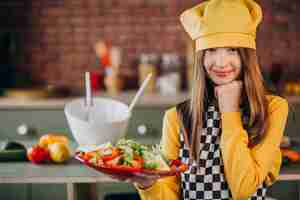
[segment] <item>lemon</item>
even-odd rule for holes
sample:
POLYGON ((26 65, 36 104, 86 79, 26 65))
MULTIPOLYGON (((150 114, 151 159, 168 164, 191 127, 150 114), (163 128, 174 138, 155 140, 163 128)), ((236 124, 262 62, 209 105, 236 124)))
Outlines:
POLYGON ((48 134, 41 136, 39 140, 39 145, 43 147, 48 148, 48 145, 55 143, 65 143, 67 146, 69 142, 67 137, 66 136, 54 133, 48 133, 48 134))
POLYGON ((53 143, 48 146, 50 157, 52 161, 57 163, 61 163, 69 159, 70 157, 70 152, 68 146, 64 143, 53 143))

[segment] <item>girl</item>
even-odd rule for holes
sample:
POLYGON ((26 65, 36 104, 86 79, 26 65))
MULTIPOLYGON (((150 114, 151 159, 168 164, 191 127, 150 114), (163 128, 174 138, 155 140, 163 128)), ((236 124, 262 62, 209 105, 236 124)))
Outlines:
POLYGON ((256 27, 261 22, 262 14, 260 6, 252 0, 210 0, 186 11, 181 16, 181 21, 186 31, 195 42, 195 51, 194 82, 191 99, 178 105, 166 112, 163 124, 163 133, 161 142, 163 154, 169 159, 178 159, 189 165, 188 170, 179 177, 173 177, 158 179, 160 177, 136 177, 128 179, 135 183, 140 195, 143 200, 152 199, 232 199, 236 200, 253 199, 264 199, 266 194, 266 188, 274 182, 278 176, 281 163, 280 143, 284 130, 288 114, 288 104, 286 100, 278 96, 271 95, 265 88, 259 66, 255 48, 256 27))

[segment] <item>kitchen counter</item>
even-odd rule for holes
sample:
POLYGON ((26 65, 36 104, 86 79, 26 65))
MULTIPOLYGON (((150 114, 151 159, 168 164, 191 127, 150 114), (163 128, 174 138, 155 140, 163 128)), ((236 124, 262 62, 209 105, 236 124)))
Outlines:
MULTIPOLYGON (((93 200, 100 199, 97 190, 97 184, 117 183, 117 181, 103 174, 85 166, 75 159, 73 158, 63 164, 42 164, 36 165, 29 162, 0 162, 0 184, 29 184, 29 188, 31 184, 66 184, 67 199, 70 200, 86 199, 87 198, 93 200)), ((300 164, 292 164, 288 166, 282 167, 279 178, 279 181, 300 181, 300 164)), ((23 141, 17 141, 28 147, 37 142, 37 140, 25 140, 23 141)), ((144 138, 139 141, 146 144, 153 144, 152 140, 144 138)), ((77 145, 74 141, 70 141, 70 145, 73 151, 76 149, 77 145)))
MULTIPOLYGON (((83 165, 78 161, 74 157, 64 164, 42 164, 36 165, 29 162, 1 162, 0 169, 0 183, 77 183, 116 182, 116 181, 105 175, 83 165)), ((291 165, 282 167, 279 178, 279 180, 287 180, 300 181, 300 164, 289 164, 291 165)))
MULTIPOLYGON (((61 184, 66 184, 67 188, 67 200, 73 200, 87 198, 93 200, 99 199, 96 187, 96 183, 100 184, 103 183, 111 183, 118 182, 105 175, 94 170, 84 166, 74 159, 72 159, 67 163, 62 165, 54 164, 47 164, 35 165, 28 162, 15 162, 1 163, 0 168, 0 183, 24 183, 29 184, 33 183, 40 184, 50 183, 61 184), (79 189, 83 187, 87 188, 84 193, 79 189)), ((291 165, 291 166, 282 168, 279 179, 279 181, 285 181, 289 180, 298 181, 300 180, 300 165, 291 165)))
MULTIPOLYGON (((4 110, 27 109, 51 109, 55 110, 59 109, 59 110, 64 108, 65 104, 74 99, 79 98, 84 98, 82 97, 77 97, 55 98, 42 98, 36 99, 22 98, 4 97, 0 97, 0 109, 4 110)), ((158 93, 149 94, 145 94, 141 97, 137 103, 137 107, 165 107, 177 104, 185 100, 189 97, 189 92, 183 92, 176 95, 162 95, 158 93)), ((127 91, 129 92, 124 92, 118 95, 110 95, 106 93, 102 92, 98 92, 94 94, 94 97, 98 97, 111 98, 120 101, 129 105, 134 97, 137 91, 127 91)), ((300 96, 289 96, 287 98, 290 103, 296 103, 300 102, 300 96)))
MULTIPOLYGON (((84 98, 82 97, 77 97, 55 98, 44 98, 36 99, 22 98, 0 97, 0 109, 4 110, 23 109, 63 109, 66 103, 74 99, 79 98, 84 98)), ((187 93, 180 93, 177 95, 163 95, 155 93, 153 94, 146 94, 142 95, 137 103, 137 106, 142 107, 162 107, 166 106, 175 105, 187 99, 189 94, 187 93)), ((130 92, 125 92, 118 95, 110 95, 106 93, 95 93, 93 97, 98 97, 111 98, 120 101, 129 105, 133 99, 137 91, 128 91, 130 92)))

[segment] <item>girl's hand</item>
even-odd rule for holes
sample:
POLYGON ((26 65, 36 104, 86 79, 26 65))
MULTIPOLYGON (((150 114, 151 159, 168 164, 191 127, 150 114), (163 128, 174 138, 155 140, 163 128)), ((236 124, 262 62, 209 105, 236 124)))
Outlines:
POLYGON ((216 96, 218 100, 219 108, 220 112, 234 112, 239 111, 240 107, 240 102, 242 90, 242 81, 233 81, 229 83, 224 85, 217 86, 214 88, 215 96, 216 96))

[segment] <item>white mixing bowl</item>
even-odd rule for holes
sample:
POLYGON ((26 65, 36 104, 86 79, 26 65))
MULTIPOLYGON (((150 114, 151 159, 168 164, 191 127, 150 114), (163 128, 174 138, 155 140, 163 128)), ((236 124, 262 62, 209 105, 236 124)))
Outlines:
POLYGON ((93 99, 94 106, 90 107, 89 116, 83 99, 84 98, 74 100, 66 104, 64 109, 67 121, 74 137, 77 142, 79 146, 96 145, 102 144, 108 142, 115 143, 121 138, 125 136, 131 114, 127 105, 121 102, 114 100, 106 98, 97 98, 99 97, 93 99), (88 114, 88 120, 86 119, 88 114))

